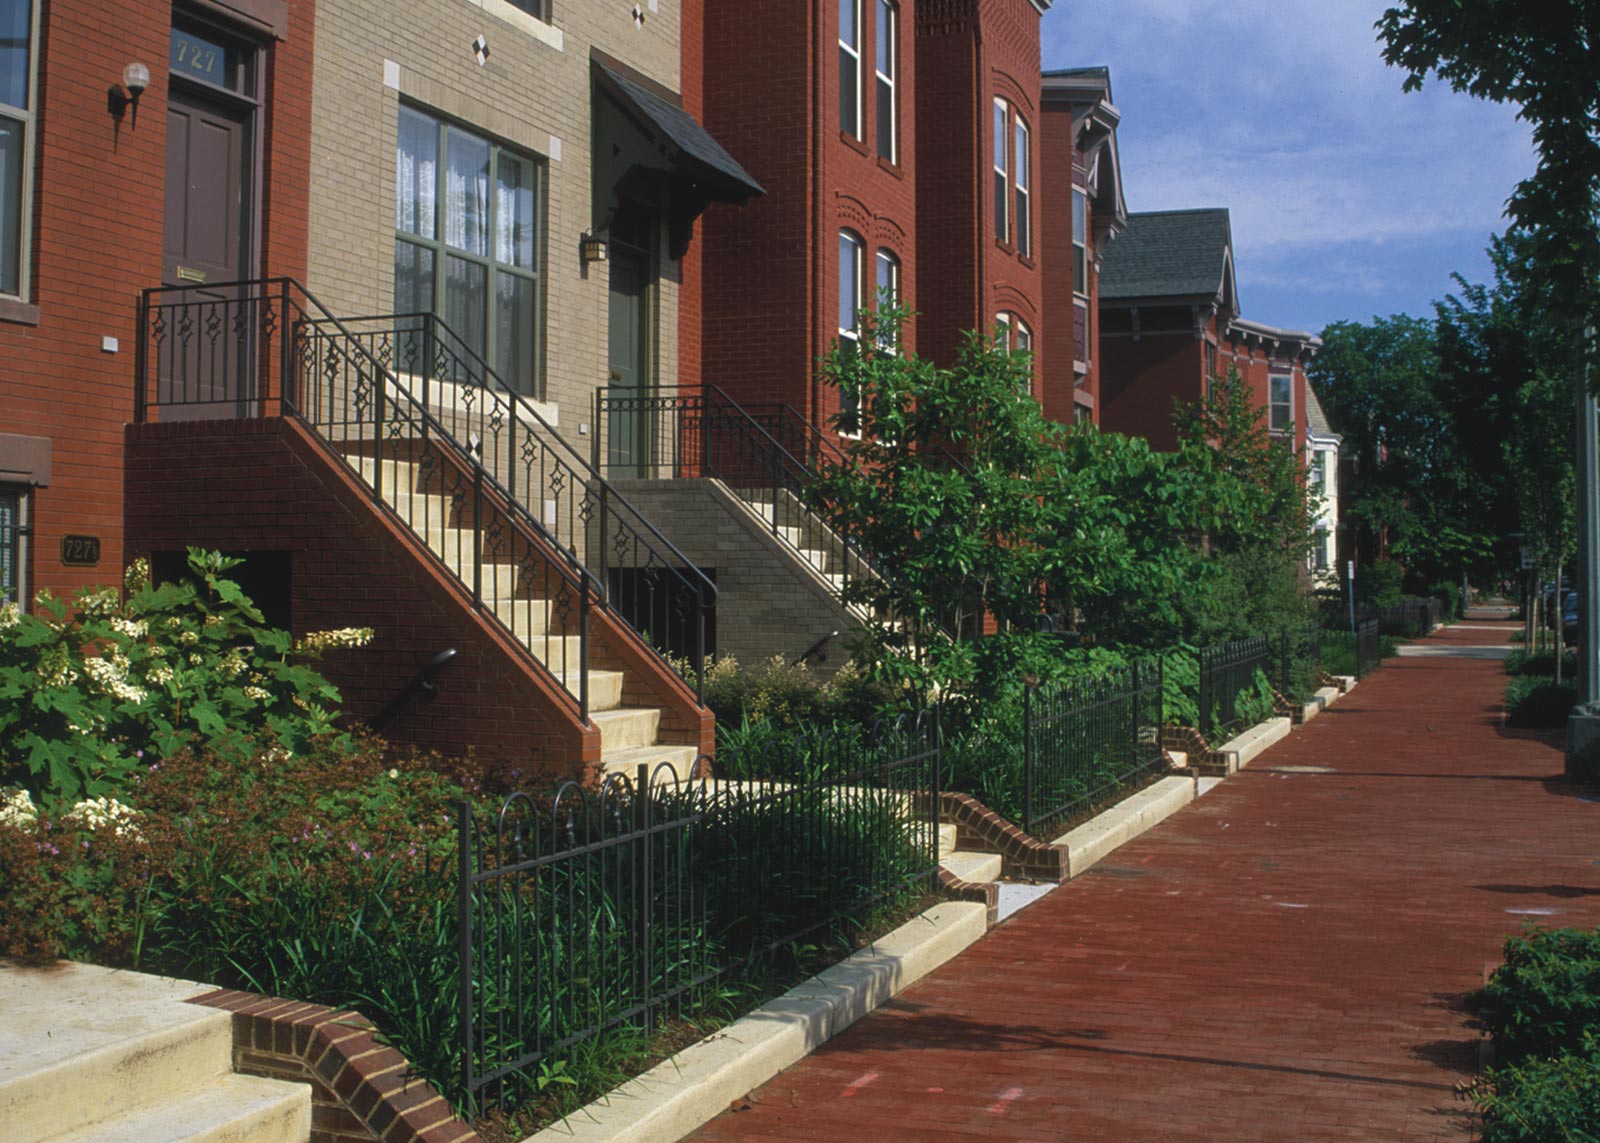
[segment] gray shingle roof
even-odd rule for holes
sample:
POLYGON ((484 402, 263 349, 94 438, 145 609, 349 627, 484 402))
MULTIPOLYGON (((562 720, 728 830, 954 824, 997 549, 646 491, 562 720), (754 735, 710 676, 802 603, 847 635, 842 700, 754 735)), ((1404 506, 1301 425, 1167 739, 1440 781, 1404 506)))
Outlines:
POLYGON ((1306 387, 1307 401, 1306 413, 1308 430, 1312 433, 1324 436, 1336 435, 1324 411, 1314 388, 1308 383, 1306 387))
POLYGON ((1129 213, 1127 227, 1109 244, 1105 252, 1100 277, 1100 296, 1103 300, 1160 297, 1211 297, 1222 293, 1231 244, 1231 223, 1226 207, 1194 210, 1129 213))

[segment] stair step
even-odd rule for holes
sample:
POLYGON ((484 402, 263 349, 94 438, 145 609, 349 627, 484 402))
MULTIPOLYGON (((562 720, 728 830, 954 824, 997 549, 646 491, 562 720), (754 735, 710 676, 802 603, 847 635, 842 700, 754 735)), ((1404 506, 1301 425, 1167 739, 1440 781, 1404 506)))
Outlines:
POLYGON ((939 846, 939 852, 941 856, 947 855, 956 851, 958 829, 955 824, 941 823, 938 828, 939 846))
POLYGON ((210 990, 209 986, 75 964, 64 964, 45 969, 0 968, 0 1135, 20 1143, 51 1138, 117 1114, 133 1105, 161 1105, 201 1078, 229 1074, 232 1055, 232 1015, 223 1011, 182 1002, 210 990))
POLYGON ((659 744, 604 752, 602 759, 602 775, 620 773, 632 779, 641 764, 649 766, 653 781, 667 780, 667 772, 658 772, 658 767, 667 767, 681 782, 694 778, 693 767, 699 752, 694 746, 659 744))
POLYGON ((156 1102, 130 1108, 110 1118, 48 1137, 40 1143, 292 1143, 309 1143, 311 1127, 311 1087, 306 1084, 229 1074, 215 1077, 156 1102))
POLYGON ((979 883, 999 880, 1003 865, 1001 855, 959 850, 955 850, 943 856, 940 863, 942 867, 963 881, 979 883))
POLYGON ((609 757, 615 752, 637 747, 651 746, 656 743, 660 720, 660 710, 655 708, 619 707, 608 710, 591 711, 591 718, 601 733, 602 759, 609 757))
POLYGON ((553 605, 548 599, 496 599, 493 603, 493 611, 508 628, 519 637, 542 636, 547 632, 553 605))

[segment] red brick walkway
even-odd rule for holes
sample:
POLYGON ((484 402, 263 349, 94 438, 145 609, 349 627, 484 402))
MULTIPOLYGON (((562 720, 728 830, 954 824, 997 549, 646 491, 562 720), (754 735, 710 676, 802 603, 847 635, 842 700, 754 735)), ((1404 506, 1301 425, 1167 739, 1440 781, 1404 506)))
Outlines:
MULTIPOLYGON (((691 1137, 700 1140, 940 1141, 968 1139, 1041 1141, 1472 1139, 1474 1120, 1453 1089, 1476 1068, 1477 1038, 1462 1003, 1524 917, 1570 926, 1600 924, 1600 805, 1562 781, 1559 739, 1503 730, 1498 721, 1503 668, 1496 660, 1451 657, 1394 659, 1334 707, 1178 815, 1001 926, 969 951, 691 1137)), ((1465 645, 1503 642, 1504 631, 1451 628, 1427 642, 1465 645)))

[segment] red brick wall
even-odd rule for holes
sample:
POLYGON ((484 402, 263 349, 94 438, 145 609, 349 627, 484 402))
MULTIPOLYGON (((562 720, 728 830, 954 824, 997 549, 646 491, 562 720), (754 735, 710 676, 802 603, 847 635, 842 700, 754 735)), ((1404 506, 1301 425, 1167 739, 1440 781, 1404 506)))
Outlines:
POLYGON ((923 145, 918 187, 919 261, 926 284, 918 298, 925 315, 920 331, 922 352, 944 364, 953 358, 965 330, 991 330, 998 311, 1017 313, 1034 332, 1035 387, 1048 368, 1049 347, 1043 339, 1043 285, 1040 260, 1047 241, 1050 186, 1041 156, 1039 12, 1026 0, 932 0, 918 7, 917 61, 923 80, 917 92, 917 117, 923 145), (1004 97, 1029 127, 1033 255, 1025 257, 994 237, 992 100, 1004 97))
MULTIPOLYGON (((680 386, 699 386, 702 378, 703 257, 705 224, 702 220, 697 226, 696 240, 691 243, 679 263, 680 283, 678 305, 678 377, 680 386)), ((681 0, 680 21, 680 90, 685 110, 704 123, 704 0, 681 0)))
POLYGON ((584 763, 598 759, 598 733, 583 730, 545 681, 535 676, 472 612, 467 599, 430 566, 414 556, 397 528, 371 509, 357 485, 343 475, 302 430, 281 419, 143 425, 128 429, 128 549, 135 554, 197 546, 233 551, 264 550, 292 553, 292 621, 296 632, 369 625, 376 633, 368 648, 332 652, 322 669, 341 690, 352 718, 365 719, 393 697, 435 653, 454 646, 459 656, 440 679, 440 697, 409 714, 391 729, 396 738, 457 756, 471 748, 489 769, 582 776, 584 763))
MULTIPOLYGON (((1205 365, 1204 340, 1195 338, 1190 328, 1175 332, 1146 332, 1134 341, 1126 309, 1102 314, 1106 325, 1100 341, 1101 364, 1100 423, 1105 430, 1145 437, 1156 450, 1172 450, 1178 442, 1172 420, 1175 401, 1192 402, 1202 397, 1205 365)), ((1187 319, 1187 310, 1141 310, 1140 324, 1158 330, 1172 330, 1179 320, 1187 319)))
MULTIPOLYGON (((786 401, 820 423, 837 411, 836 395, 815 382, 816 362, 838 336, 838 232, 853 229, 865 242, 863 297, 873 297, 876 251, 887 248, 901 261, 901 298, 918 309, 919 266, 915 217, 916 71, 911 0, 900 4, 898 89, 898 162, 891 164, 877 156, 875 77, 876 24, 873 0, 862 0, 862 138, 840 131, 837 4, 773 0, 738 3, 710 0, 705 16, 705 119, 710 130, 766 189, 766 195, 741 208, 713 207, 704 221, 703 377, 746 403, 786 401)), ((916 328, 907 332, 907 346, 916 348, 916 328)))
POLYGON ((1042 374, 1041 400, 1046 416, 1068 425, 1074 421, 1076 344, 1074 318, 1075 294, 1071 197, 1077 153, 1074 141, 1073 116, 1069 106, 1055 104, 1046 106, 1040 118, 1041 177, 1039 181, 1055 191, 1051 199, 1053 215, 1041 229, 1042 297, 1044 320, 1040 338, 1049 367, 1042 374))
MULTIPOLYGON (((113 9, 100 0, 54 0, 43 7, 36 138, 31 312, 0 306, 0 432, 47 436, 53 440, 53 483, 35 494, 31 584, 64 595, 86 585, 119 582, 124 558, 123 424, 132 418, 138 290, 160 284, 164 203, 167 66, 172 5, 164 0, 121 0, 113 9), (153 76, 135 117, 130 108, 119 125, 107 112, 106 91, 132 60, 146 63, 153 76), (68 568, 59 561, 60 539, 65 533, 86 533, 102 538, 102 560, 96 568, 68 568), (117 352, 102 351, 101 338, 117 338, 117 352)), ((304 274, 310 85, 314 0, 289 0, 288 36, 267 51, 262 184, 262 273, 304 274)))

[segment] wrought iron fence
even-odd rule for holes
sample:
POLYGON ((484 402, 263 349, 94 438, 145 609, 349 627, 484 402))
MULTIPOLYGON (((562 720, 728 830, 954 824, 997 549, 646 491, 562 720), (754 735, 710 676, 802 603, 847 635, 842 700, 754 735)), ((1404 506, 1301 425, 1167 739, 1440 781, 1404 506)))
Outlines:
POLYGON ((1024 693, 1022 828, 1037 837, 1088 808, 1105 803, 1162 767, 1164 757, 1161 744, 1163 677, 1158 658, 1099 678, 1028 687, 1024 693))
POLYGON ((1200 724, 1198 728, 1207 738, 1241 729, 1242 720, 1241 697, 1256 687, 1256 672, 1269 670, 1272 663, 1272 647, 1266 637, 1250 637, 1223 644, 1202 648, 1199 654, 1198 715, 1200 724))
POLYGON ((1277 638, 1277 665, 1274 682, 1283 697, 1292 702, 1309 700, 1317 689, 1317 678, 1320 670, 1322 630, 1320 622, 1313 622, 1298 630, 1284 630, 1277 638))
POLYGON ((479 820, 469 802, 458 805, 458 1026, 461 1093, 472 1107, 516 1099, 536 1088, 540 1066, 574 1045, 622 1027, 649 1031, 702 1002, 733 972, 861 917, 878 903, 933 886, 937 867, 940 750, 936 713, 876 730, 816 738, 743 763, 781 776, 759 781, 679 781, 669 768, 611 776, 595 791, 568 782, 548 802, 513 794, 490 820, 479 820))
POLYGON ((1381 630, 1380 619, 1370 618, 1358 623, 1355 640, 1356 673, 1358 678, 1364 678, 1381 664, 1381 630))
POLYGON ((641 636, 649 654, 677 653, 692 662, 702 700, 708 628, 715 608, 715 587, 553 429, 526 398, 507 387, 472 348, 430 313, 338 320, 292 279, 275 279, 213 286, 152 289, 142 292, 135 418, 246 416, 277 409, 310 427, 323 447, 352 466, 376 502, 408 528, 487 616, 500 624, 569 692, 582 718, 588 716, 589 611, 594 604, 609 609, 641 636))

